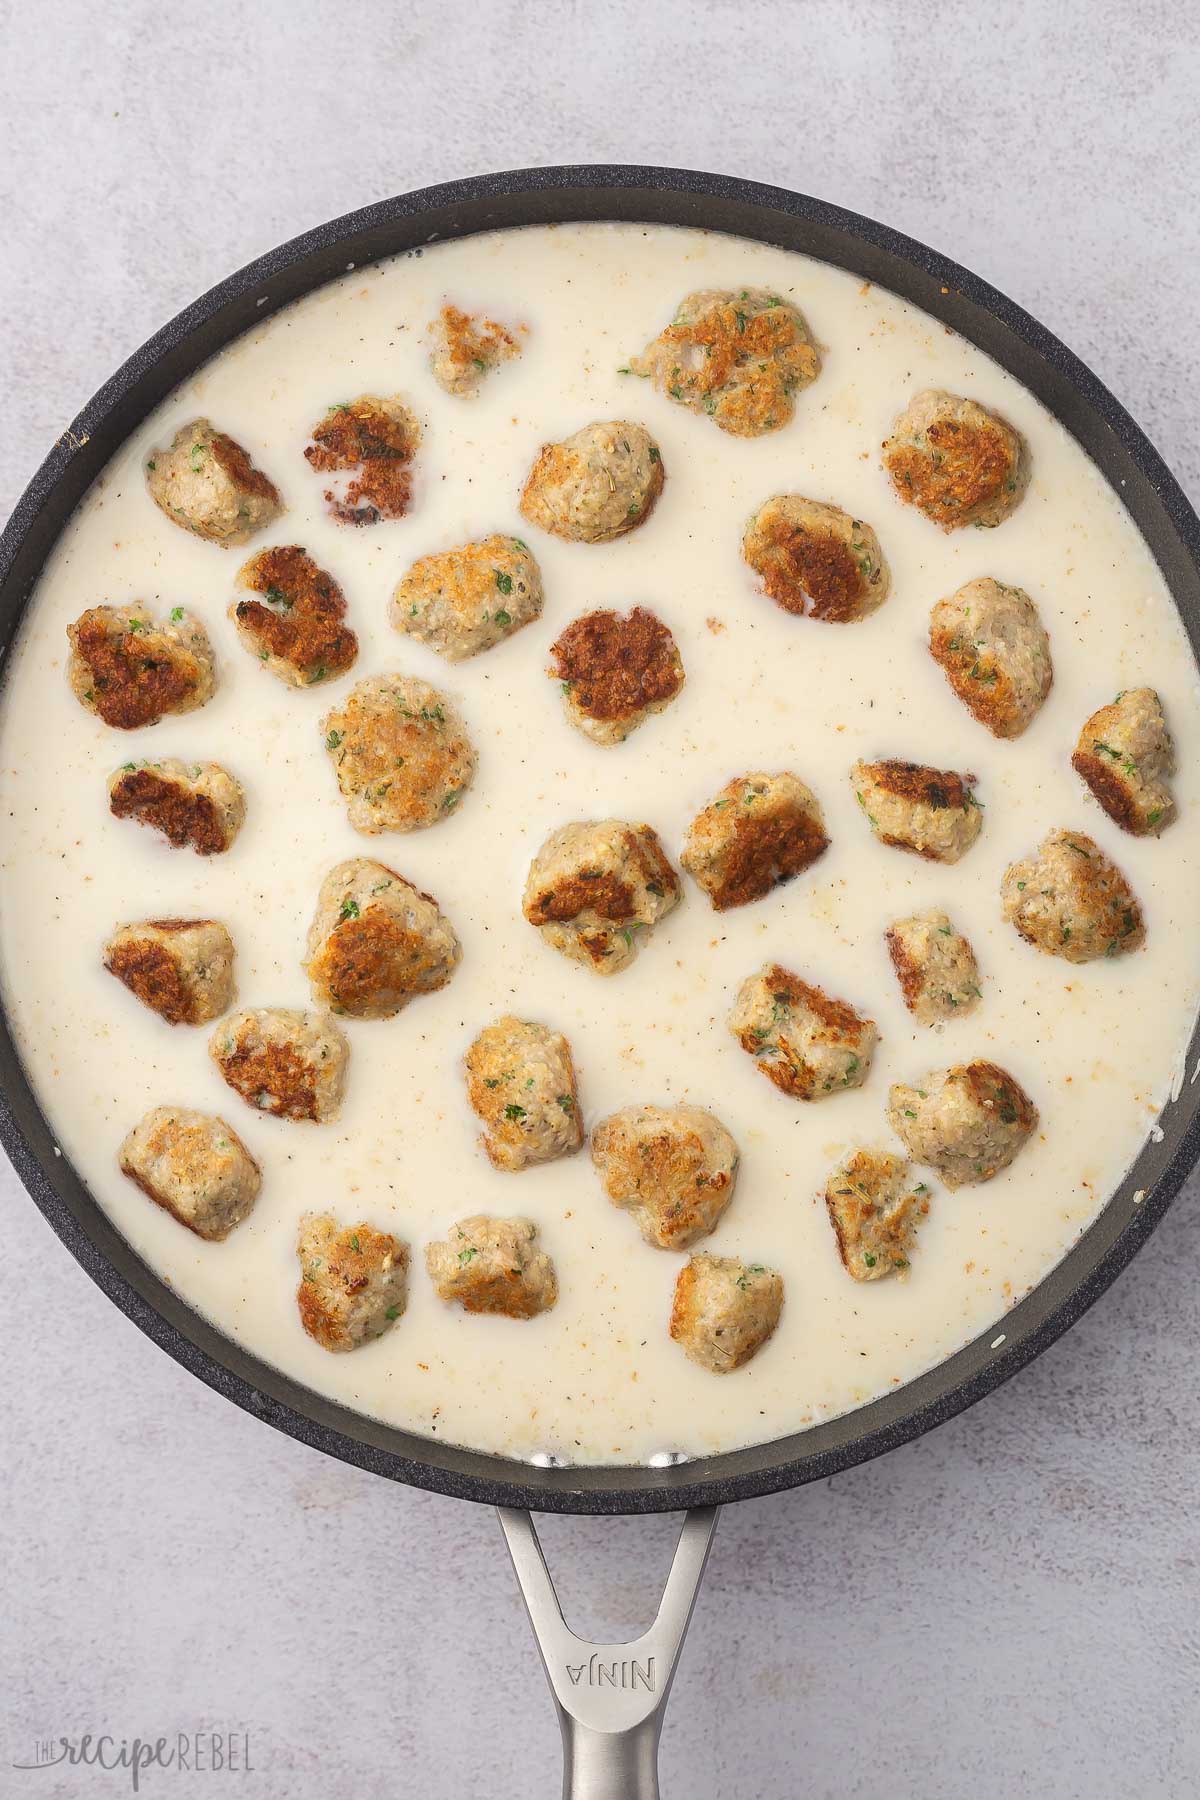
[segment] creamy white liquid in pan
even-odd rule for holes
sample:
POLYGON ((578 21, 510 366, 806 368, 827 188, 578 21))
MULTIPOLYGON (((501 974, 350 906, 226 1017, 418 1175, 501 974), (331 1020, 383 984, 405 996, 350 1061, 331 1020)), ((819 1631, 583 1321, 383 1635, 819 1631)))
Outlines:
POLYGON ((44 576, 7 672, 0 726, 3 833, 0 896, 4 996, 33 1085, 67 1154, 136 1251, 222 1330, 305 1384, 391 1423, 487 1450, 591 1462, 638 1462, 666 1449, 700 1454, 770 1439, 854 1407, 922 1372, 1000 1318, 1074 1243, 1132 1162, 1176 1080, 1198 994, 1195 896, 1200 865, 1200 703, 1193 657, 1148 550, 1089 460, 1039 405, 979 351, 898 298, 824 265, 752 243, 663 228, 576 226, 483 236, 356 272, 262 324, 186 383, 127 444, 79 508, 44 576), (464 944, 454 980, 389 1023, 344 1023, 353 1050, 341 1119, 322 1128, 259 1117, 223 1084, 206 1055, 208 1031, 166 1026, 101 969, 101 945, 117 923, 170 914, 224 919, 236 940, 239 1005, 310 1005, 300 957, 322 875, 353 855, 377 856, 438 897, 464 944), (649 1248, 605 1196, 587 1152, 515 1175, 494 1171, 478 1146, 459 1059, 482 1024, 508 1010, 565 1031, 578 1065, 585 1124, 631 1102, 688 1100, 717 1111, 743 1152, 736 1198, 706 1248, 777 1266, 787 1295, 776 1336, 741 1372, 720 1378, 692 1365, 665 1332, 679 1256, 649 1248), (735 773, 794 769, 821 798, 833 846, 811 871, 759 903, 718 917, 693 883, 626 973, 604 980, 550 950, 520 915, 523 875, 545 835, 568 820, 614 816, 653 824, 674 862, 691 816, 735 773), (236 436, 281 488, 288 514, 252 544, 301 543, 343 583, 362 653, 350 675, 309 692, 285 690, 239 646, 226 611, 242 556, 185 535, 145 495, 142 457, 197 413, 236 436), (842 1271, 820 1194, 834 1161, 860 1145, 898 1148, 883 1118, 888 1083, 975 1056, 1000 1062, 1038 1103, 1042 1129, 1007 1172, 986 1186, 934 1191, 908 1277, 859 1287, 842 1271), (618 371, 694 288, 764 285, 797 300, 824 352, 824 370, 782 432, 738 441, 618 371), (318 723, 357 678, 389 668, 425 676, 458 701, 480 754, 477 779, 452 818, 423 833, 365 839, 349 828, 318 723), (1033 484, 1008 523, 947 536, 895 499, 878 464, 879 442, 913 391, 936 384, 1002 409, 1031 443, 1033 484), (65 681, 67 622, 102 600, 193 608, 210 629, 221 678, 212 704, 139 733, 112 732, 77 705, 65 681), (892 596, 868 622, 838 627, 789 617, 756 592, 738 550, 746 515, 781 490, 833 501, 876 527, 893 574, 892 596), (957 702, 925 647, 930 604, 981 574, 1026 587, 1050 630, 1056 684, 1021 740, 998 743, 957 702), (498 530, 524 535, 541 561, 547 598, 543 620, 475 660, 453 667, 387 625, 389 592, 414 557, 498 530), (1125 870, 1146 909, 1147 947, 1130 958, 1075 967, 1026 947, 999 914, 1000 873, 1056 825, 1088 830, 1125 870), (560 544, 521 522, 516 498, 538 446, 597 418, 642 419, 662 445, 667 487, 649 523, 608 547, 560 544), (864 1088, 805 1106, 774 1090, 724 1024, 739 981, 774 958, 874 1017, 882 1040, 864 1088), (616 749, 594 747, 564 721, 547 647, 584 609, 651 606, 675 631, 688 676, 682 697, 616 749), (116 1147, 146 1109, 164 1102, 223 1112, 263 1167, 256 1210, 223 1244, 201 1243, 118 1173, 116 1147), (296 1220, 314 1206, 398 1232, 414 1249, 408 1312, 380 1341, 334 1357, 306 1338, 296 1317, 296 1220), (363 393, 402 394, 424 421, 414 506, 405 520, 358 531, 329 522, 301 449, 327 406, 363 393), (1068 766, 1081 721, 1122 687, 1156 685, 1179 746, 1178 819, 1158 842, 1124 836, 1101 812, 1068 766), (423 1270, 422 1246, 467 1212, 529 1215, 558 1267, 560 1302, 532 1323, 467 1316, 438 1302, 423 1270), (872 841, 846 775, 858 755, 902 757, 976 773, 987 816, 980 841, 955 868, 928 864, 872 841), (231 854, 203 860, 107 813, 105 777, 125 759, 171 755, 224 761, 246 785, 249 817, 231 854), (933 1033, 906 1014, 882 939, 890 919, 943 905, 976 946, 985 999, 972 1015, 933 1033), (530 327, 526 350, 468 402, 444 395, 428 373, 422 331, 445 297, 530 327))

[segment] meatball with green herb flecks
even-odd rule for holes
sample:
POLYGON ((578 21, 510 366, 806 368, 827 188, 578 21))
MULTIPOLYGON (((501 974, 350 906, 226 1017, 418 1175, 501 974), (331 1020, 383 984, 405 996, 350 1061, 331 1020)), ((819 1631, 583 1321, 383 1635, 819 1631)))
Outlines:
POLYGON ((361 680, 321 724, 325 746, 346 802, 350 824, 366 835, 424 829, 452 816, 472 782, 476 764, 475 753, 456 707, 445 694, 418 678, 391 673, 361 680))
POLYGON ((152 1109, 126 1137, 119 1150, 120 1169, 156 1204, 201 1238, 221 1242, 250 1212, 261 1189, 261 1171, 235 1131, 220 1117, 181 1107, 162 1106, 152 1109))
POLYGON ((907 850, 927 860, 954 863, 973 845, 982 827, 983 813, 974 793, 974 776, 893 759, 874 762, 857 761, 850 772, 855 794, 876 838, 883 844, 907 850))
POLYGON ((643 425, 626 421, 592 423, 561 442, 544 444, 527 480, 519 503, 522 514, 529 522, 562 539, 593 544, 608 542, 634 529, 648 518, 664 485, 664 469, 660 449, 643 425))
POLYGON ((461 954, 456 934, 434 900, 387 866, 369 859, 351 859, 337 865, 322 881, 316 912, 308 936, 305 965, 316 1001, 337 1015, 374 1020, 392 1018, 415 997, 442 989, 453 974, 461 954))
POLYGON ((916 1229, 929 1210, 929 1188, 926 1182, 914 1182, 910 1163, 900 1156, 859 1149, 833 1171, 826 1182, 825 1201, 843 1266, 855 1281, 870 1282, 908 1270, 916 1229))
POLYGON ((110 811, 117 819, 130 819, 160 832, 173 848, 190 847, 201 856, 225 853, 230 848, 245 819, 245 796, 239 781, 218 763, 188 763, 168 757, 156 762, 128 762, 111 775, 108 786, 110 811))
POLYGON ((1077 963, 1126 955, 1141 948, 1146 936, 1141 906, 1121 871, 1086 833, 1059 829, 1049 832, 1033 856, 1016 861, 1005 871, 1000 888, 1004 916, 1027 942, 1044 952, 1077 963))
POLYGON ((172 608, 166 621, 157 622, 151 610, 138 602, 125 607, 106 605, 90 608, 67 628, 71 650, 67 676, 73 692, 84 707, 114 729, 132 730, 154 725, 166 715, 187 713, 207 703, 216 688, 216 671, 212 648, 203 625, 182 606, 172 608))
POLYGON ((968 939, 955 928, 946 912, 937 909, 897 920, 886 930, 885 939, 907 1009, 921 1024, 933 1026, 951 1018, 968 1015, 982 998, 977 962, 968 939))
POLYGON ((1015 738, 1027 728, 1051 689, 1053 677, 1049 640, 1033 600, 1023 590, 987 577, 970 581, 933 607, 930 622, 930 650, 954 691, 973 716, 998 738, 1015 738))
POLYGON ((891 576, 878 539, 871 526, 832 505, 787 493, 768 500, 751 517, 743 537, 743 558, 761 581, 765 592, 786 612, 831 623, 855 622, 874 612, 887 597, 891 576))
POLYGON ((809 788, 792 773, 751 773, 730 781, 690 824, 680 861, 708 895, 715 910, 720 912, 755 901, 805 870, 823 854, 829 843, 820 806, 809 788))
POLYGON ((395 629, 413 637, 454 663, 474 656, 503 641, 542 614, 543 592, 540 570, 527 545, 520 539, 499 533, 448 551, 427 555, 415 562, 396 588, 388 614, 395 629))
POLYGON ((408 1245, 390 1233, 377 1230, 365 1222, 344 1227, 331 1213, 306 1213, 301 1217, 296 1248, 302 1272, 296 1298, 302 1327, 322 1348, 336 1353, 351 1352, 383 1334, 406 1310, 410 1254, 408 1245))
POLYGON ((567 719, 592 741, 607 746, 621 743, 649 717, 665 709, 681 690, 686 676, 672 631, 652 612, 638 605, 625 615, 604 608, 584 615, 570 623, 551 647, 552 664, 549 673, 559 682, 567 719))
POLYGON ((1110 818, 1124 830, 1134 835, 1158 835, 1175 816, 1175 803, 1168 783, 1175 770, 1174 745, 1157 691, 1146 686, 1122 691, 1113 702, 1098 709, 1083 725, 1071 763, 1110 818))
POLYGON ((166 918, 122 926, 110 937, 104 951, 104 965, 142 1004, 171 1024, 199 1025, 217 1019, 232 1004, 234 945, 227 928, 217 920, 166 918))
POLYGON ((693 1362, 713 1373, 729 1373, 743 1366, 763 1347, 775 1330, 782 1311, 784 1288, 781 1275, 764 1265, 702 1252, 693 1255, 677 1277, 668 1332, 693 1362))
POLYGON ((918 1085, 894 1084, 889 1091, 887 1114, 890 1122, 916 1160, 938 1171, 949 1188, 986 1182, 1010 1165, 1037 1126, 1039 1117, 1035 1105, 1015 1078, 998 1065, 985 1061, 975 1061, 930 1073, 918 1085))
POLYGON ((820 371, 820 358, 799 308, 768 289, 745 288, 726 290, 700 290, 686 295, 671 323, 630 364, 631 373, 653 379, 655 387, 682 406, 709 417, 725 432, 742 437, 756 437, 780 428, 792 419, 796 393, 811 383, 820 371))
POLYGON ((1009 515, 1024 494, 1029 474, 1028 450, 1018 432, 999 416, 974 401, 939 390, 919 392, 898 419, 883 446, 883 463, 897 495, 946 531, 966 526, 995 527, 1009 515))
POLYGON ((152 450, 145 464, 147 487, 152 499, 173 522, 197 536, 222 546, 240 545, 280 515, 283 507, 276 487, 236 441, 201 417, 180 427, 169 448, 152 450))
POLYGON ((485 378, 503 363, 520 355, 523 347, 518 337, 497 321, 479 313, 471 314, 447 301, 429 327, 430 365, 435 379, 446 393, 470 399, 477 395, 485 378))
POLYGON ((645 1105, 627 1107, 605 1118, 592 1130, 592 1158, 612 1204, 630 1213, 646 1243, 664 1249, 685 1249, 714 1230, 733 1199, 739 1157, 736 1143, 726 1127, 710 1112, 697 1106, 680 1104, 669 1107, 645 1105))
POLYGON ((274 546, 260 551, 243 565, 237 576, 237 586, 255 597, 236 599, 228 609, 242 643, 273 676, 293 687, 307 687, 338 677, 352 666, 358 651, 357 637, 346 623, 346 602, 339 584, 299 546, 274 546))
POLYGON ((246 1009, 222 1020, 210 1039, 209 1054, 223 1078, 251 1107, 275 1117, 298 1121, 325 1122, 335 1117, 340 1107, 350 1046, 329 1017, 297 1009, 269 1008, 246 1009))
POLYGON ((429 1244, 425 1253, 427 1272, 441 1300, 462 1306, 467 1313, 499 1315, 526 1321, 553 1307, 559 1295, 553 1260, 538 1246, 537 1226, 525 1219, 476 1215, 463 1219, 450 1229, 447 1239, 429 1244))
POLYGON ((878 1036, 876 1025, 845 1002, 833 998, 780 965, 772 963, 742 983, 728 1021, 730 1030, 767 1078, 784 1093, 804 1101, 815 1101, 861 1086, 868 1075, 878 1036))
POLYGON ((642 937, 677 905, 680 895, 679 879, 666 858, 657 835, 649 825, 607 821, 570 823, 550 835, 536 856, 528 874, 523 899, 524 915, 554 949, 603 975, 615 974, 634 960, 642 937))
POLYGON ((581 1146, 583 1133, 575 1072, 569 1044, 562 1034, 543 1025, 505 1015, 482 1030, 465 1053, 468 1100, 485 1128, 480 1141, 494 1167, 514 1172, 574 1152, 581 1146))
POLYGON ((367 396, 331 405, 314 427, 304 454, 311 467, 329 480, 323 494, 328 512, 335 522, 363 527, 404 517, 410 506, 414 461, 421 434, 416 418, 400 398, 367 396))

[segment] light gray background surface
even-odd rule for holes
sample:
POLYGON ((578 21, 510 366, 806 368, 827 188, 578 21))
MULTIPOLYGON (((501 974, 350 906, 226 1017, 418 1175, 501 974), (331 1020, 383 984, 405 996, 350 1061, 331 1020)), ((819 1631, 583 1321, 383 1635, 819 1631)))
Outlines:
MULTIPOLYGON (((178 307, 245 260, 320 220, 397 190, 484 169, 569 160, 670 162, 777 181, 867 212, 933 243, 1008 290, 1093 364, 1200 499, 1197 266, 1200 255, 1200 30, 1193 7, 1156 3, 945 4, 940 0, 685 0, 359 6, 286 0, 165 7, 161 0, 0 0, 0 393, 0 510, 6 512, 54 437, 110 370, 178 307)), ((1186 1796, 1200 1788, 1197 1621, 1198 1295, 1194 1185, 1114 1292, 1054 1351, 971 1414, 881 1463, 724 1516, 668 1722, 662 1761, 667 1797, 886 1796, 893 1800, 1186 1796)), ((5 1168, 0 1168, 4 1603, 0 1620, 0 1796, 122 1795, 125 1775, 12 1771, 48 1733, 248 1729, 252 1775, 147 1775, 143 1791, 162 1800, 229 1789, 256 1800, 549 1795, 558 1792, 557 1731, 494 1518, 488 1512, 394 1488, 279 1437, 220 1400, 152 1348, 79 1272, 5 1168)), ((673 1527, 664 1521, 549 1522, 547 1547, 582 1626, 630 1634, 646 1621, 673 1527)))

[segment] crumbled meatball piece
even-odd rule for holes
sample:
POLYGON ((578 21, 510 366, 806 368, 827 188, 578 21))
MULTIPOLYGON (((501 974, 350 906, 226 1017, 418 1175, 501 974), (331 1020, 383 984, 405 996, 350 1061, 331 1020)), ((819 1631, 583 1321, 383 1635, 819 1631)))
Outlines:
POLYGON ((631 373, 651 378, 657 389, 688 409, 709 415, 723 431, 743 437, 757 436, 780 428, 793 418, 795 393, 810 384, 820 371, 820 359, 799 309, 767 289, 701 290, 684 297, 671 324, 630 362, 631 373))
POLYGON ((970 942, 954 926, 945 912, 934 910, 895 921, 884 934, 906 1007, 919 1022, 931 1026, 972 1011, 982 997, 976 960, 970 942))
POLYGON ((999 738, 1014 739, 1026 729, 1051 690, 1053 674, 1049 640, 1034 603, 1025 591, 987 577, 970 581, 933 607, 930 622, 930 650, 957 696, 977 720, 999 738))
POLYGON ((367 835, 423 829, 451 816, 474 777, 475 753, 457 709, 445 694, 418 678, 388 674, 362 679, 322 723, 324 739, 353 828, 367 835))
POLYGON ((910 851, 928 860, 954 864, 973 845, 982 827, 983 814, 973 792, 974 776, 891 759, 871 763, 858 761, 850 774, 857 798, 879 842, 910 851))
POLYGON ((1001 894, 1004 917, 1015 926, 1020 935, 1040 950, 1075 963, 1127 954, 1140 948, 1146 937, 1141 907, 1124 876, 1090 837, 1081 832, 1056 829, 1046 835, 1035 855, 1012 863, 1002 878, 1001 894))
POLYGON ((273 675, 289 686, 306 687, 342 674, 354 664, 358 649, 357 635, 346 625, 346 602, 339 584, 299 546, 276 546, 260 551, 243 565, 237 577, 238 586, 263 598, 235 600, 228 609, 243 643, 273 675))
POLYGON ((128 762, 111 775, 108 786, 111 813, 118 819, 131 818, 162 833, 173 848, 191 847, 202 856, 224 853, 230 848, 245 818, 245 798, 240 783, 217 763, 190 764, 170 758, 155 762, 128 762))
POLYGON ((615 539, 642 523, 650 514, 664 483, 664 468, 659 448, 643 425, 625 421, 591 423, 563 441, 544 445, 531 471, 521 497, 520 510, 527 520, 552 534, 573 542, 600 543, 615 539))
POLYGON ((1002 418, 977 403, 940 390, 928 390, 918 394, 894 423, 891 437, 883 444, 883 464, 900 499, 917 507, 931 521, 947 531, 967 525, 995 527, 1017 506, 1028 482, 1029 456, 1022 437, 1002 418))
POLYGON ((1122 691, 1116 700, 1093 713, 1083 726, 1071 763, 1110 818, 1123 829, 1135 835, 1158 835, 1175 816, 1175 803, 1167 782, 1175 770, 1175 749, 1156 690, 1146 687, 1122 691))
POLYGON ((212 649, 203 625, 182 607, 173 608, 166 623, 158 624, 149 609, 135 602, 126 608, 104 605, 88 609, 67 629, 71 648, 67 677, 78 700, 106 724, 119 729, 137 729, 155 724, 168 714, 186 713, 205 704, 215 691, 216 675, 212 649))
POLYGON ((1015 1078, 998 1066, 982 1060, 930 1073, 918 1087, 896 1083, 889 1089, 888 1119, 916 1160, 937 1170, 949 1188, 989 1181, 1012 1162, 1039 1122, 1036 1107, 1015 1078))
POLYGON ((913 1183, 911 1165, 902 1157, 859 1149, 830 1174, 824 1196, 844 1268, 857 1282, 874 1281, 908 1269, 917 1226, 929 1210, 929 1188, 925 1182, 913 1183))
POLYGON ((240 545, 280 515, 283 509, 278 490, 239 444, 202 417, 180 427, 168 449, 152 449, 145 466, 148 491, 161 510, 177 525, 208 541, 225 546, 240 545))
POLYGON ((741 983, 728 1026, 768 1079, 786 1094, 805 1101, 817 1101, 832 1094, 861 1086, 867 1078, 878 1037, 874 1022, 859 1015, 849 1004, 832 998, 776 963, 770 965, 741 983))
POLYGON ((786 772, 775 775, 752 773, 731 780, 690 824, 680 861, 709 896, 715 910, 724 911, 763 897, 779 884, 792 879, 821 856, 829 844, 819 803, 806 785, 795 776, 786 772))
POLYGON ((211 1241, 221 1241, 250 1213, 261 1187, 260 1169, 236 1133, 222 1118, 185 1108, 163 1106, 152 1109, 124 1139, 119 1152, 120 1169, 155 1203, 197 1235, 211 1241))
POLYGON ((517 337, 496 321, 478 314, 470 314, 447 302, 429 328, 431 370, 439 385, 448 393, 468 398, 476 396, 486 375, 504 362, 520 355, 522 347, 517 337))
POLYGON ((435 900, 388 867, 373 860, 358 858, 339 863, 326 875, 319 892, 317 910, 308 933, 305 965, 316 1002, 336 1014, 374 1020, 391 1018, 416 996, 437 991, 448 983, 462 954, 456 934, 435 900))
POLYGON ((679 692, 686 676, 672 631, 652 612, 637 605, 625 617, 613 610, 599 610, 574 619, 551 647, 551 676, 560 682, 567 719, 592 740, 605 746, 620 743, 650 716, 663 710, 679 692))
POLYGON ((553 1307, 559 1294, 553 1261, 537 1245, 537 1227, 525 1218, 499 1218, 477 1215, 464 1219, 450 1229, 448 1239, 428 1244, 425 1254, 427 1271, 441 1300, 459 1304, 469 1313, 498 1314, 525 1321, 553 1307))
POLYGON ((405 1311, 410 1252, 405 1242, 364 1222, 344 1228, 332 1214, 305 1213, 300 1220, 297 1249, 302 1272, 296 1299, 303 1329, 320 1345, 331 1352, 349 1352, 382 1335, 405 1311))
POLYGON ((609 1116, 592 1130, 592 1157, 612 1203, 630 1213, 647 1244, 657 1247, 682 1250, 712 1232, 733 1198, 739 1158, 734 1138, 715 1115, 697 1106, 681 1104, 666 1108, 655 1105, 630 1106, 609 1116))
POLYGON ((516 1171, 572 1153, 581 1146, 583 1134, 575 1072, 568 1041, 560 1032, 507 1015, 484 1028, 466 1051, 465 1062, 469 1102, 485 1127, 480 1142, 494 1166, 505 1171, 516 1171))
POLYGON ((545 842, 530 867, 523 898, 523 913, 553 948, 606 976, 625 968, 637 955, 639 931, 648 931, 678 904, 680 884, 652 827, 609 820, 593 823, 573 823, 556 830, 545 842))
POLYGON ((890 588, 890 572, 873 528, 834 506, 787 493, 768 500, 749 520, 743 539, 743 558, 759 577, 767 593, 785 612, 833 623, 853 622, 868 616, 882 604, 890 588))
POLYGON ((394 628, 413 637, 454 663, 493 647, 542 615, 543 591, 540 569, 524 541, 505 534, 494 534, 482 540, 418 559, 401 580, 392 598, 389 616, 394 628))
POLYGON ((143 1004, 171 1024, 199 1025, 216 1019, 232 1005, 234 944, 226 927, 217 921, 168 918, 121 926, 106 943, 103 965, 143 1004))
POLYGON ((698 1253, 692 1256, 677 1277, 668 1332, 692 1361, 714 1373, 732 1372, 749 1361, 772 1335, 781 1315, 784 1293, 781 1275, 761 1264, 746 1264, 737 1258, 698 1253))
POLYGON ((210 1039, 209 1053, 224 1079, 250 1106, 281 1118, 322 1122, 335 1118, 341 1101, 350 1046, 332 1020, 323 1015, 295 1009, 259 1008, 234 1013, 220 1023, 210 1039))
POLYGON ((312 439, 303 453, 313 470, 331 477, 330 486, 323 492, 328 510, 335 521, 361 527, 403 517, 410 505, 413 463, 421 432, 414 416, 398 397, 363 396, 351 402, 334 404, 312 430, 312 439))

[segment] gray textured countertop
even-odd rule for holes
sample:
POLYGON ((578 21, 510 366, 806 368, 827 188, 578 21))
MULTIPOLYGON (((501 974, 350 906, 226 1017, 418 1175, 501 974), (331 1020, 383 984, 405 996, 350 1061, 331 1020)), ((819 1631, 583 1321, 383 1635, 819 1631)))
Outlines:
MULTIPOLYGON (((947 251, 1012 293, 1093 364, 1200 498, 1198 25, 1176 4, 887 5, 886 0, 665 0, 661 7, 434 3, 357 10, 308 0, 172 9, 144 0, 98 9, 79 0, 0 3, 0 192, 3 196, 0 505, 5 512, 64 423, 112 368, 172 312, 248 257, 322 219, 396 190, 489 167, 568 160, 663 161, 790 184, 886 220, 947 251)), ((726 1512, 663 1740, 664 1790, 674 1796, 1074 1797, 1189 1796, 1200 1786, 1196 1601, 1200 1416, 1194 1184, 1118 1286, 1056 1349, 973 1412, 891 1458, 817 1487, 726 1512)), ((557 1731, 494 1518, 488 1512, 394 1488, 276 1436, 219 1399, 153 1349, 73 1265, 4 1166, 3 1446, 0 1793, 41 1797, 128 1793, 124 1773, 13 1771, 46 1735, 238 1729, 250 1733, 251 1774, 147 1773, 142 1792, 163 1800, 229 1788, 254 1800, 351 1800, 388 1793, 501 1800, 557 1792, 557 1731)), ((627 1635, 645 1623, 674 1525, 661 1521, 548 1521, 547 1548, 580 1625, 627 1635)))

